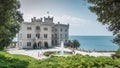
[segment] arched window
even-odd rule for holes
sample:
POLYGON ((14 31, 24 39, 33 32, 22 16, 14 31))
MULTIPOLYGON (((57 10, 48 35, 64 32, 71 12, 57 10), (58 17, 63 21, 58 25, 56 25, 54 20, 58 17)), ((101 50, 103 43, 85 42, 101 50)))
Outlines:
POLYGON ((40 30, 40 26, 36 26, 36 30, 40 30))

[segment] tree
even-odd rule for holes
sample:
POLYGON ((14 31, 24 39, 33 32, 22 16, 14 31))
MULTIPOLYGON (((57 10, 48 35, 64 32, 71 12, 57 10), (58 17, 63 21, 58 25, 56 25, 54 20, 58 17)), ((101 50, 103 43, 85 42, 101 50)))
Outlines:
POLYGON ((117 44, 119 47, 117 51, 116 50, 116 54, 120 54, 120 33, 118 33, 115 38, 114 40, 113 38, 113 43, 117 44))
POLYGON ((120 32, 120 0, 87 0, 87 2, 93 4, 88 8, 92 11, 91 12, 97 13, 95 14, 99 17, 96 19, 104 25, 107 24, 108 25, 108 29, 109 31, 113 31, 113 33, 114 35, 120 32))
POLYGON ((120 33, 118 33, 115 38, 114 40, 113 38, 113 43, 118 44, 118 45, 120 49, 120 33))
POLYGON ((44 42, 45 48, 48 48, 48 42, 44 42))
POLYGON ((70 40, 68 40, 67 45, 68 48, 69 46, 72 47, 72 41, 70 40))
POLYGON ((33 49, 36 49, 37 47, 36 41, 33 45, 33 49))
POLYGON ((0 0, 0 49, 5 49, 3 48, 7 46, 12 42, 13 38, 17 35, 15 34, 18 33, 20 28, 20 23, 23 22, 22 13, 18 10, 20 7, 20 2, 17 0, 0 0))
POLYGON ((77 49, 79 46, 80 48, 80 44, 78 40, 73 40, 73 44, 72 44, 74 49, 75 47, 77 49))

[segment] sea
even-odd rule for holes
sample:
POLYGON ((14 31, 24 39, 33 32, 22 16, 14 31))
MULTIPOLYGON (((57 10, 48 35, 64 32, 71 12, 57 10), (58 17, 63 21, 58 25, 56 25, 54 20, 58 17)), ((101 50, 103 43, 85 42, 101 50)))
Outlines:
POLYGON ((112 41, 114 38, 114 36, 70 36, 69 38, 70 40, 74 40, 75 39, 79 41, 80 45, 79 49, 86 50, 93 50, 106 51, 114 51, 118 49, 118 47, 116 43, 115 45, 112 41))

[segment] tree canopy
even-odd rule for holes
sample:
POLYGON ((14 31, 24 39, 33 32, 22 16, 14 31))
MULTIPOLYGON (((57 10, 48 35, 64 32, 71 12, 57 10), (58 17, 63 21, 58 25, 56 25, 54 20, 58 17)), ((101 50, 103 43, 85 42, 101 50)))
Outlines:
POLYGON ((115 38, 114 40, 113 38, 113 41, 114 43, 119 45, 119 49, 120 47, 120 33, 118 33, 115 38))
POLYGON ((0 0, 0 49, 3 49, 4 47, 9 45, 14 37, 16 36, 16 32, 17 34, 20 28, 20 23, 23 22, 22 14, 19 10, 20 6, 20 2, 17 0, 0 0))
POLYGON ((109 31, 113 31, 113 33, 114 35, 120 32, 120 0, 87 0, 87 2, 92 4, 89 8, 93 13, 97 13, 95 14, 99 17, 96 19, 104 25, 106 24, 109 25, 108 28, 109 31))
POLYGON ((80 45, 79 41, 75 39, 74 41, 73 39, 72 45, 73 43, 73 48, 77 48, 76 49, 81 46, 80 45))

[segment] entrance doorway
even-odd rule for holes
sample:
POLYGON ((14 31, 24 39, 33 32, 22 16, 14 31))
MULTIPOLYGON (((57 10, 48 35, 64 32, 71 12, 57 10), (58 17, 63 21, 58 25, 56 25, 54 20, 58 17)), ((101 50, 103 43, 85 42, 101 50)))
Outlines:
POLYGON ((37 48, 40 49, 41 49, 41 42, 38 42, 38 44, 37 48))

